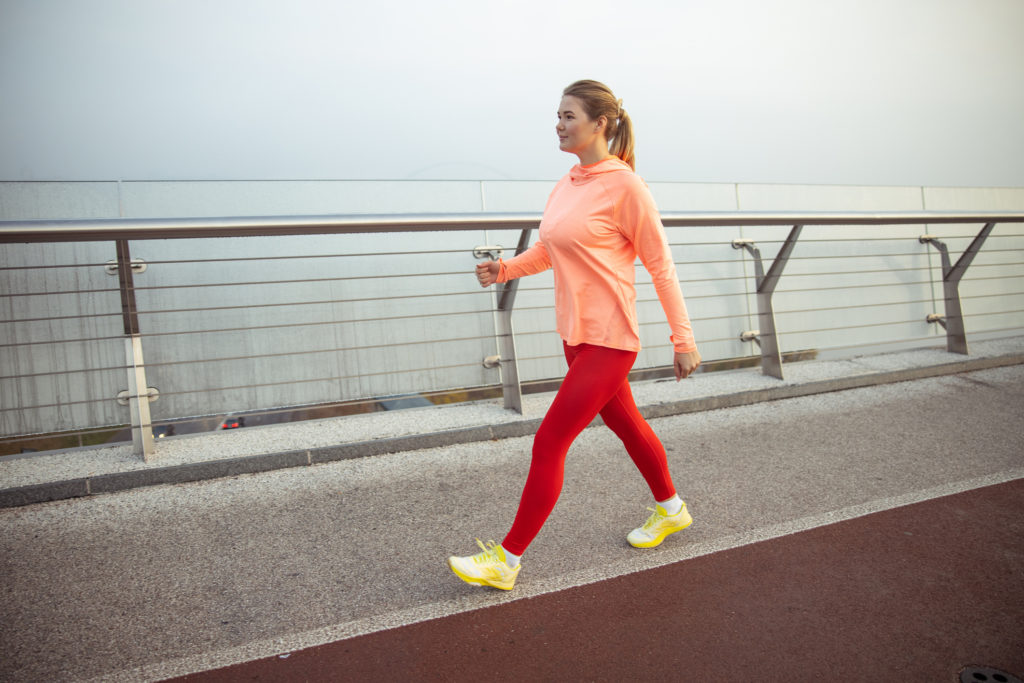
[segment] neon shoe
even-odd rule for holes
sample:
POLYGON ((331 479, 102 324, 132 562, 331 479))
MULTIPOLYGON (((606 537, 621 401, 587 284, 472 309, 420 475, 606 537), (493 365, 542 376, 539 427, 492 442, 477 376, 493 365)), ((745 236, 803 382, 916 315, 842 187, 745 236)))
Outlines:
POLYGON ((467 583, 490 586, 504 590, 511 590, 522 565, 518 565, 514 568, 508 567, 503 549, 491 540, 486 546, 477 538, 476 543, 483 551, 475 555, 462 557, 451 556, 447 561, 449 566, 456 575, 467 583))
POLYGON ((661 505, 657 505, 657 509, 647 508, 653 512, 641 527, 635 529, 627 535, 627 540, 632 546, 640 548, 649 548, 658 546, 669 535, 685 529, 692 524, 693 520, 686 507, 684 502, 679 514, 669 515, 661 505))

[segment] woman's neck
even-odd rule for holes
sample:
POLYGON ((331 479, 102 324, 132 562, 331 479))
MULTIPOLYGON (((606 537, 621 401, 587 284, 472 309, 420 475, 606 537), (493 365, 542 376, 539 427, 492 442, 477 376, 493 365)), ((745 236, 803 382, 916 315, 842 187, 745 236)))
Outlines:
POLYGON ((581 165, 586 166, 594 164, 604 160, 612 156, 609 152, 607 142, 603 137, 599 137, 595 144, 577 153, 581 165))

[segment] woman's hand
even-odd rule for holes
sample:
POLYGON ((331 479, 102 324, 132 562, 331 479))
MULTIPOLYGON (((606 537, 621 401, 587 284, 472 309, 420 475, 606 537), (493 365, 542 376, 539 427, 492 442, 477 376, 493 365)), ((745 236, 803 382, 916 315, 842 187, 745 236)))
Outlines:
POLYGON ((687 353, 675 353, 674 358, 674 369, 677 382, 693 373, 701 363, 701 357, 697 349, 687 353))
POLYGON ((500 263, 492 261, 487 261, 481 263, 476 266, 476 276, 481 286, 485 288, 496 283, 500 268, 500 263))

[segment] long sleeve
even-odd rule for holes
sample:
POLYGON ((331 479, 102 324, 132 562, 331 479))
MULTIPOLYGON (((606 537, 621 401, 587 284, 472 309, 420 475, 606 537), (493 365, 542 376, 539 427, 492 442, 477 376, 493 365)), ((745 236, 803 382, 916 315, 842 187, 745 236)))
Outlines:
POLYGON ((542 241, 538 240, 534 245, 522 253, 507 260, 499 260, 500 268, 497 281, 500 283, 541 272, 552 267, 551 259, 542 241))
POLYGON ((639 258, 651 276, 654 287, 665 314, 672 333, 670 338, 677 353, 687 353, 697 348, 674 262, 654 200, 645 184, 635 175, 632 187, 625 194, 619 209, 619 221, 626 236, 633 244, 639 258))

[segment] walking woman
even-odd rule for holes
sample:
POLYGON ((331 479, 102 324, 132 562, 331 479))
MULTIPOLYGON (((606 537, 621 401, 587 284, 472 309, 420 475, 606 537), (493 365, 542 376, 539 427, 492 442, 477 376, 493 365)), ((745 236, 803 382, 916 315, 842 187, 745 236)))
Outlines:
POLYGON ((514 523, 501 545, 477 543, 483 551, 473 556, 447 558, 450 569, 466 582, 511 590, 521 568, 520 559, 551 513, 562 489, 565 456, 572 442, 598 413, 620 439, 651 490, 657 507, 644 523, 626 536, 629 543, 638 548, 656 547, 669 535, 689 527, 692 519, 671 480, 664 447, 636 407, 627 378, 640 348, 635 301, 634 264, 638 256, 650 274, 670 327, 676 381, 689 375, 701 364, 674 265, 655 203, 643 181, 635 174, 632 123, 609 87, 595 81, 581 80, 563 90, 556 129, 561 150, 577 155, 579 161, 551 192, 539 227, 540 239, 530 249, 506 261, 480 263, 475 270, 482 287, 553 269, 556 319, 568 366, 567 374, 535 436, 531 464, 514 523))

